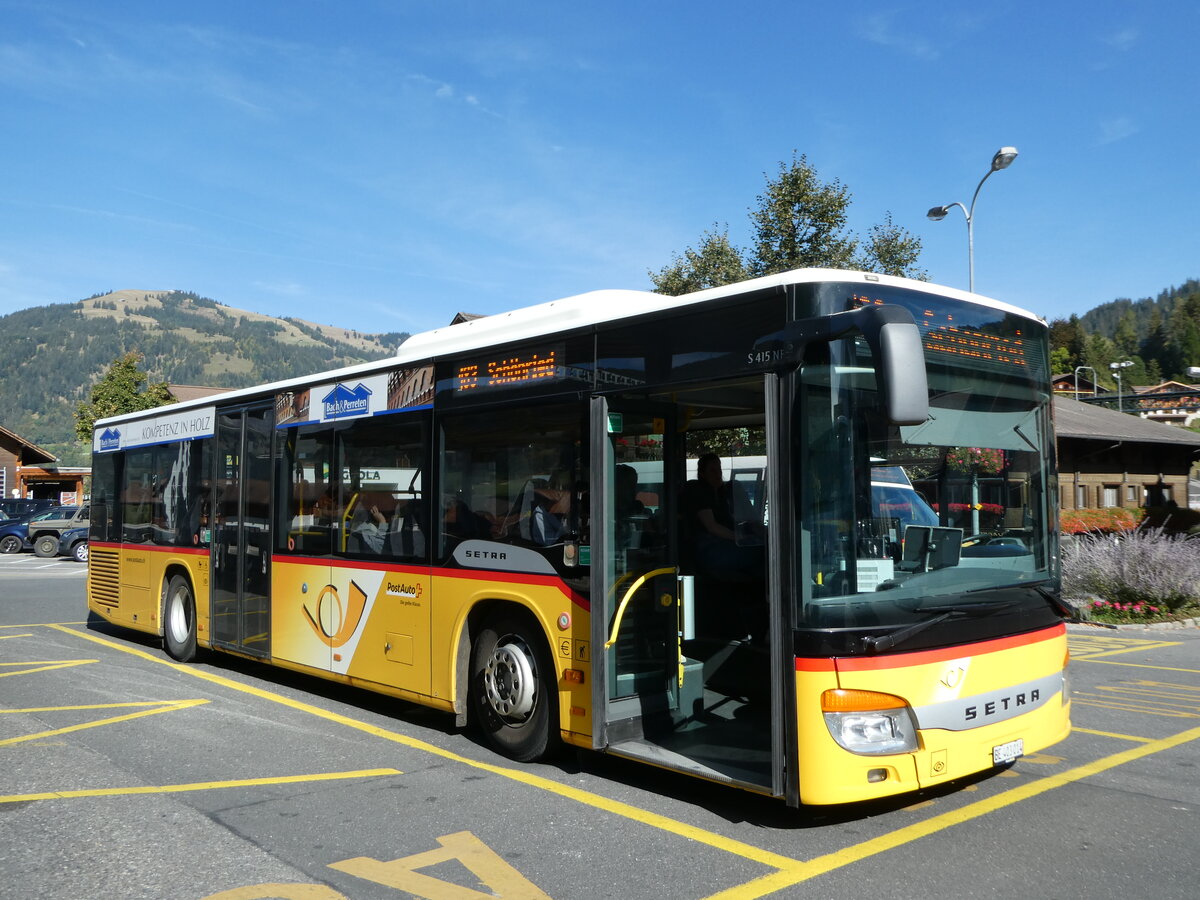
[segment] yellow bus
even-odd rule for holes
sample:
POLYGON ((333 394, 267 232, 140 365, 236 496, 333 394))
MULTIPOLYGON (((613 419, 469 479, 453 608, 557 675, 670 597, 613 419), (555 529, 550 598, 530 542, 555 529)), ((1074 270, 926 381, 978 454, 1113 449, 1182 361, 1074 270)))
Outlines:
POLYGON ((677 297, 630 291, 597 291, 411 336, 391 359, 99 421, 95 427, 88 601, 91 612, 114 624, 160 636, 171 657, 188 662, 201 648, 231 653, 440 709, 479 730, 495 750, 519 761, 539 760, 563 744, 610 753, 802 804, 846 803, 914 791, 1000 767, 1063 739, 1069 731, 1066 639, 1059 576, 1047 334, 1044 321, 1007 304, 926 283, 849 271, 801 270, 677 297))

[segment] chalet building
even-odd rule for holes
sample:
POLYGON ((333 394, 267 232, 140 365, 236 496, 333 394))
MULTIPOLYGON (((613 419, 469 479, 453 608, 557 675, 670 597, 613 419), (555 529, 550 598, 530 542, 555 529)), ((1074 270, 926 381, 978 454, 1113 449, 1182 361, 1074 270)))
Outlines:
POLYGON ((1055 426, 1057 438, 1060 505, 1063 510, 1094 508, 1189 505, 1188 474, 1193 463, 1200 459, 1200 433, 1194 432, 1057 395, 1054 399, 1055 426))
POLYGON ((28 497, 52 500, 67 505, 79 502, 84 498, 85 478, 90 474, 90 468, 60 466, 54 455, 7 429, 0 427, 0 490, 4 497, 28 497))
POLYGON ((1076 372, 1056 375, 1052 376, 1052 391, 1057 395, 1069 395, 1077 399, 1084 396, 1093 397, 1100 393, 1100 389, 1096 383, 1076 372))
POLYGON ((1168 381, 1154 386, 1136 386, 1132 388, 1131 407, 1143 418, 1147 420, 1188 427, 1200 421, 1200 385, 1187 384, 1176 381, 1168 381))

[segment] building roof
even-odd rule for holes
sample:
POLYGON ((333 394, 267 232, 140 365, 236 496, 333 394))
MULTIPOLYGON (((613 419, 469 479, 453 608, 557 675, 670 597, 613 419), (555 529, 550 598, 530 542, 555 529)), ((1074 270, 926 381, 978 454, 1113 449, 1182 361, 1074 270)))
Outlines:
POLYGON ((175 399, 180 402, 198 399, 228 392, 234 388, 168 384, 168 390, 175 399))
POLYGON ((28 455, 22 454, 23 464, 35 464, 41 462, 51 463, 58 461, 56 456, 13 432, 0 426, 0 436, 11 438, 15 443, 25 448, 28 455))
POLYGON ((1098 405, 1088 404, 1055 394, 1054 399, 1055 429, 1058 437, 1113 441, 1185 445, 1200 448, 1200 433, 1175 426, 1147 420, 1135 415, 1114 411, 1098 405))

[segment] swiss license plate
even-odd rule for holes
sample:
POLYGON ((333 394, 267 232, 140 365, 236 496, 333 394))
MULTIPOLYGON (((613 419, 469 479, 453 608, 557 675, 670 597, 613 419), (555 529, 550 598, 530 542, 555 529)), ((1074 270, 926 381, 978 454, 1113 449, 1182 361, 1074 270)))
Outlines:
POLYGON ((1011 762, 1024 755, 1024 743, 1022 738, 1002 744, 993 747, 993 761, 995 765, 1001 765, 1011 762))

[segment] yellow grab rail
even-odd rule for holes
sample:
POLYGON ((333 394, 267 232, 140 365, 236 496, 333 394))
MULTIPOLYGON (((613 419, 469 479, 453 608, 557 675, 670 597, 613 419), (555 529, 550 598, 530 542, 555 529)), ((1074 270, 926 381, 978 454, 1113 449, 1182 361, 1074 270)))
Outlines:
POLYGON ((678 568, 673 566, 652 570, 638 577, 627 590, 619 603, 609 639, 605 644, 605 649, 611 649, 615 644, 625 609, 638 589, 650 578, 666 574, 678 574, 678 568))

